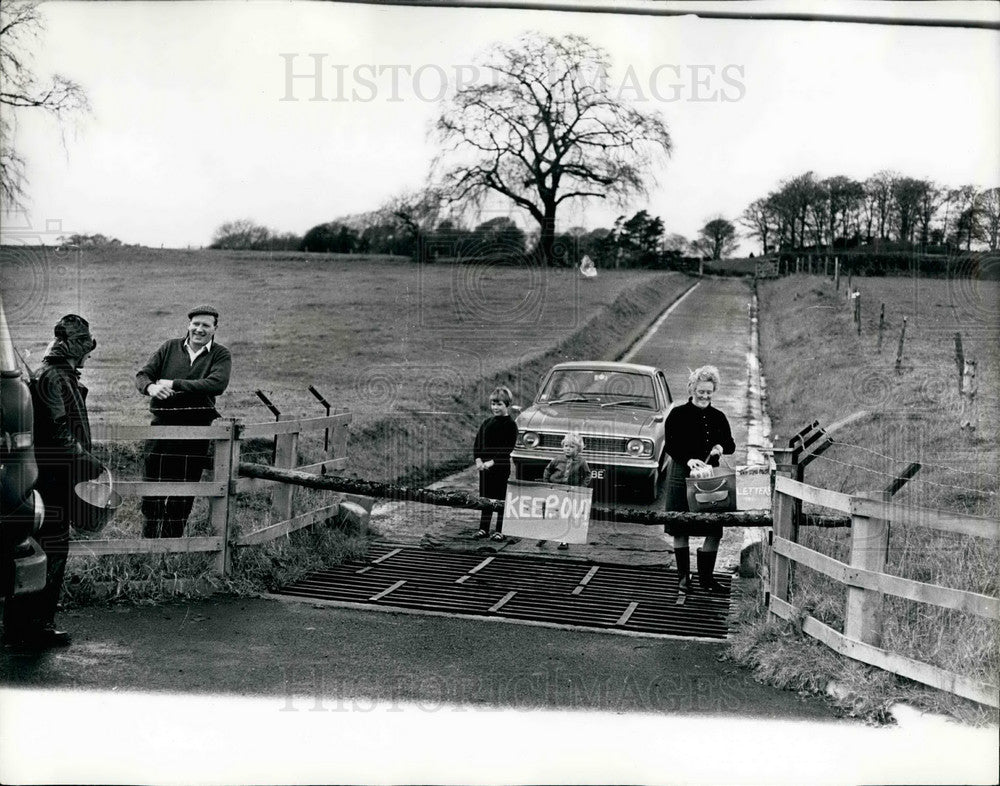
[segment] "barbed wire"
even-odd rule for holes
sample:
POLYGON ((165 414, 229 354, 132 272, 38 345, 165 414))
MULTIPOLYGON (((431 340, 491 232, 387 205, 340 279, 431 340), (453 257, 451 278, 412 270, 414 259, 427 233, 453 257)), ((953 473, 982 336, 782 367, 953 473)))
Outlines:
MULTIPOLYGON (((940 483, 924 479, 915 478, 910 478, 908 482, 917 482, 936 486, 942 488, 956 490, 963 490, 990 496, 996 496, 996 492, 984 489, 979 489, 958 485, 940 483)), ((860 469, 874 474, 878 474, 887 477, 894 478, 898 477, 896 473, 887 472, 855 464, 834 459, 824 455, 817 455, 815 458, 855 469, 860 469)))
MULTIPOLYGON (((844 442, 838 439, 834 439, 833 444, 855 449, 900 463, 911 463, 911 459, 902 459, 892 456, 861 446, 850 443, 844 442)), ((973 470, 963 470, 922 460, 919 463, 923 466, 933 467, 943 469, 961 474, 977 475, 990 478, 995 478, 997 473, 990 473, 980 472, 973 470)))

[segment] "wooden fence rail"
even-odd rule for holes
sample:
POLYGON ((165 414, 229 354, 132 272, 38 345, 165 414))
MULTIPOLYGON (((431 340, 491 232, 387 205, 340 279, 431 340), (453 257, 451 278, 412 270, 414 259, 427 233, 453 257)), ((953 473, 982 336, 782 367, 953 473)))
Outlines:
POLYGON ((1000 620, 1000 598, 894 576, 883 572, 887 557, 889 524, 914 526, 990 539, 1000 539, 1000 523, 995 519, 947 512, 816 488, 780 475, 774 485, 771 583, 768 607, 771 613, 786 620, 802 620, 802 631, 843 655, 914 680, 993 707, 1000 707, 1000 688, 881 648, 882 597, 888 595, 996 620, 1000 620), (807 502, 851 514, 850 563, 845 563, 801 545, 794 510, 796 503, 807 502), (848 587, 843 634, 798 609, 791 600, 793 564, 800 564, 848 587))
POLYGON ((212 535, 149 539, 144 538, 89 539, 70 541, 70 556, 138 554, 215 553, 215 573, 224 576, 230 572, 231 549, 265 542, 336 516, 343 497, 315 510, 292 517, 294 487, 287 484, 238 477, 242 442, 247 439, 273 437, 276 441, 276 461, 280 466, 308 473, 321 474, 346 467, 348 429, 352 416, 349 412, 339 411, 327 416, 245 425, 234 419, 218 421, 209 426, 129 426, 95 423, 91 431, 95 442, 133 442, 147 440, 210 440, 213 444, 212 479, 192 482, 127 480, 116 482, 115 488, 123 497, 150 496, 190 496, 207 498, 212 535), (231 513, 236 493, 272 490, 271 523, 263 529, 247 533, 236 533, 231 513), (298 446, 300 433, 317 431, 333 432, 324 461, 298 467, 298 446))

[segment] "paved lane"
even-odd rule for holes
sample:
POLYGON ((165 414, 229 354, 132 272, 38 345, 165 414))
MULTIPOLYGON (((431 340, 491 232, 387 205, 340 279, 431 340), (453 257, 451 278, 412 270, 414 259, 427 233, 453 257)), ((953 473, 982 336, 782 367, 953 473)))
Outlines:
POLYGON ((743 279, 704 279, 676 305, 655 333, 648 335, 642 344, 628 353, 627 359, 632 362, 657 366, 664 370, 675 402, 682 403, 687 400, 687 381, 690 370, 709 363, 719 368, 722 384, 713 399, 713 405, 725 412, 731 423, 738 453, 725 459, 732 465, 745 463, 747 435, 747 353, 749 349, 749 321, 748 308, 751 298, 750 285, 743 279))
MULTIPOLYGON (((657 366, 665 371, 675 402, 686 402, 688 371, 706 363, 718 366, 723 383, 713 402, 728 415, 737 445, 737 454, 726 458, 732 466, 745 463, 748 414, 747 355, 751 341, 748 308, 751 298, 750 285, 743 279, 704 279, 675 305, 653 330, 626 354, 628 361, 657 366)), ((504 544, 504 553, 520 552, 633 564, 672 564, 670 545, 658 529, 638 525, 596 522, 590 526, 590 542, 585 546, 572 546, 567 552, 556 551, 552 542, 539 547, 534 540, 504 544)), ((478 524, 478 512, 435 508, 427 505, 392 505, 377 507, 373 520, 388 542, 415 543, 423 537, 430 545, 466 550, 484 548, 482 542, 470 539, 478 524)), ((724 538, 718 568, 737 565, 742 538, 738 532, 724 538)), ((435 487, 474 491, 478 479, 472 468, 438 482, 435 487)), ((625 494, 610 498, 598 496, 598 504, 658 509, 663 501, 643 505, 625 494)))

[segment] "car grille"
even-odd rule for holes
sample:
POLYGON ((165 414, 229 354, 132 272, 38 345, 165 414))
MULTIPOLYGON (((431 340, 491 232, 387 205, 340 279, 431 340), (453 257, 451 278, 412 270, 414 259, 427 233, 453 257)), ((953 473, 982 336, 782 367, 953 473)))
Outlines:
MULTIPOLYGON (((583 434, 585 446, 584 454, 598 453, 625 454, 627 439, 583 434)), ((560 449, 565 434, 542 433, 540 437, 539 448, 560 449)))

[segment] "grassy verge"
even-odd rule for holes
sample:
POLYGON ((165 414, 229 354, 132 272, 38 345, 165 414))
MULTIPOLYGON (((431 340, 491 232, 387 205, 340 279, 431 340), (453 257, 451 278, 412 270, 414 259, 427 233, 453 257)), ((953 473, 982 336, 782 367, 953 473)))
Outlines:
MULTIPOLYGON (((148 423, 147 402, 132 386, 133 373, 162 340, 183 333, 189 305, 209 301, 222 312, 217 339, 233 351, 234 371, 229 390, 219 401, 222 414, 257 423, 273 419, 254 394, 263 389, 286 418, 323 414, 307 387, 314 384, 332 404, 353 412, 348 473, 372 479, 424 484, 468 463, 475 428, 488 413, 484 401, 497 383, 511 386, 518 404, 529 402, 541 376, 552 363, 565 359, 610 358, 623 351, 690 282, 682 274, 606 270, 595 280, 584 280, 575 270, 499 267, 484 265, 419 265, 387 257, 105 248, 65 256, 48 249, 0 248, 0 280, 18 348, 31 350, 30 362, 38 363, 54 322, 65 312, 81 313, 89 318, 100 345, 84 372, 92 421, 135 424, 148 423)), ((160 597, 159 576, 209 580, 211 559, 198 554, 160 557, 118 556, 71 560, 70 599, 160 597)), ((323 562, 330 564, 364 549, 364 532, 324 538, 300 531, 277 543, 240 550, 234 563, 241 587, 271 588, 323 562)), ((141 445, 116 442, 101 446, 103 456, 119 479, 141 478, 141 445)), ((237 531, 253 531, 270 523, 267 494, 243 495, 233 511, 237 531)), ((130 497, 101 537, 136 537, 142 524, 137 499, 130 497)), ((297 489, 293 515, 330 504, 328 493, 297 489)), ((322 433, 305 436, 299 444, 302 464, 322 458, 322 433)), ((206 501, 197 499, 187 533, 210 535, 206 501)), ((270 440, 244 445, 243 460, 270 461, 270 440)))
MULTIPOLYGON (((836 433, 835 444, 806 470, 807 483, 847 493, 882 490, 910 462, 922 463, 921 471, 894 497, 900 502, 997 518, 1000 507, 997 494, 999 385, 997 283, 963 279, 855 278, 854 284, 862 296, 862 324, 859 336, 842 288, 839 294, 827 278, 800 275, 760 285, 762 361, 767 380, 775 444, 784 444, 791 433, 815 418, 825 425, 861 410, 871 414, 836 433), (977 429, 960 429, 960 423, 968 414, 958 396, 954 333, 961 332, 966 357, 978 360, 977 429), (902 360, 897 372, 895 360, 904 316, 908 318, 902 360), (879 315, 884 302, 886 319, 881 352, 878 348, 879 315)), ((997 722, 997 712, 837 656, 787 623, 767 621, 760 613, 762 598, 755 598, 732 643, 732 656, 775 684, 805 690, 823 689, 832 679, 841 685, 848 710, 864 717, 884 720, 887 708, 898 699, 972 720, 997 722)), ((1000 633, 994 620, 889 597, 884 605, 883 648, 985 682, 995 682, 1000 668, 1000 633)), ((891 529, 887 573, 994 596, 1000 592, 996 567, 1000 551, 997 541, 896 525, 891 529)), ((791 601, 831 627, 842 631, 846 592, 840 584, 797 565, 791 601)), ((842 561, 847 561, 849 530, 802 529, 802 544, 842 561)))

